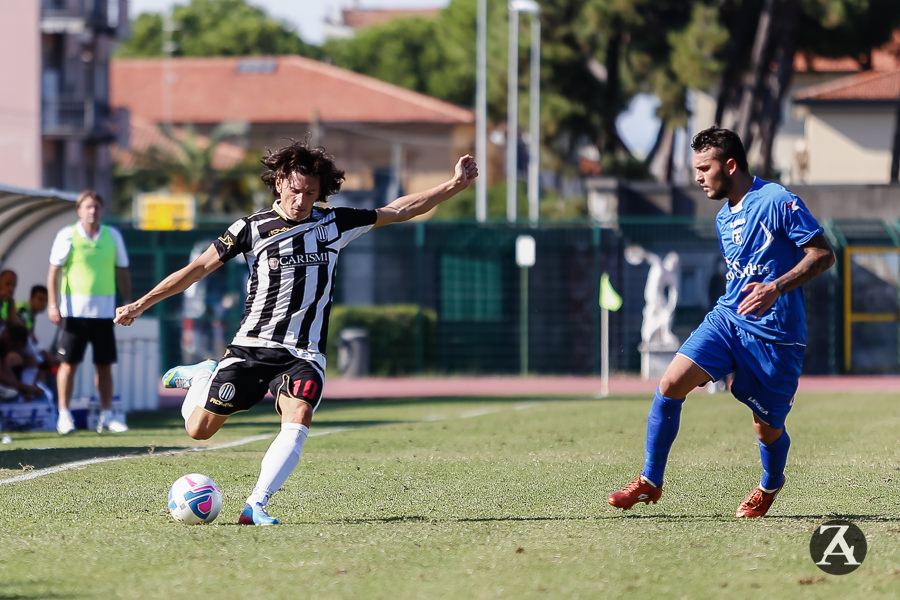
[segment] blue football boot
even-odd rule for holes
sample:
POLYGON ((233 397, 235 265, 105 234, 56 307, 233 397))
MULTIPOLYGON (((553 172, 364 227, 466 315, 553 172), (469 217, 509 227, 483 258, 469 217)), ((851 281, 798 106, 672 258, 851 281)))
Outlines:
POLYGON ((211 373, 215 371, 218 362, 212 359, 208 359, 197 364, 177 366, 170 369, 163 375, 162 382, 165 388, 180 388, 185 389, 189 388, 194 377, 201 372, 206 372, 211 373))
POLYGON ((238 521, 239 524, 248 525, 257 525, 264 526, 281 524, 278 520, 267 513, 265 506, 258 504, 245 504, 238 521))

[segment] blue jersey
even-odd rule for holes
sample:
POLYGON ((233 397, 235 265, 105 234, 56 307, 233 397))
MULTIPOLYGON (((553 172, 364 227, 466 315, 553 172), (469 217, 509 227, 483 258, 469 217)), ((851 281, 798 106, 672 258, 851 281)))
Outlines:
POLYGON ((737 326, 757 336, 775 342, 793 344, 806 344, 806 323, 804 299, 802 286, 780 296, 772 307, 759 317, 737 314, 737 308, 745 294, 741 290, 749 282, 771 282, 792 269, 805 256, 801 246, 823 231, 801 200, 782 186, 754 177, 752 188, 734 208, 726 203, 716 216, 716 224, 721 250, 726 262, 726 291, 718 300, 716 308, 737 326))

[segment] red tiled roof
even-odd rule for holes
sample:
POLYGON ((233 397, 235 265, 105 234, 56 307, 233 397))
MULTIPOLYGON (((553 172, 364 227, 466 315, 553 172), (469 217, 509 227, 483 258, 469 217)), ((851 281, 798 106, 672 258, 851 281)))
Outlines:
POLYGON ((397 18, 409 18, 413 17, 434 18, 438 16, 441 10, 440 8, 422 8, 418 9, 342 9, 342 25, 358 30, 363 30, 375 25, 381 24, 397 18))
MULTIPOLYGON (((821 57, 798 52, 794 55, 793 67, 795 72, 845 72, 850 73, 863 71, 860 61, 851 57, 831 58, 821 57)), ((892 71, 900 68, 900 30, 895 30, 890 41, 871 52, 871 71, 892 71)))
POLYGON ((177 123, 215 123, 238 120, 259 123, 311 123, 317 118, 322 122, 401 123, 474 123, 474 111, 331 65, 299 56, 263 56, 258 57, 229 57, 158 59, 115 59, 111 66, 110 96, 112 106, 129 108, 132 115, 154 122, 170 121, 177 123), (167 98, 164 92, 163 81, 169 81, 167 98), (164 114, 165 106, 169 107, 170 115, 164 114))
POLYGON ((868 71, 844 77, 825 83, 800 90, 794 96, 794 101, 805 102, 828 101, 889 101, 896 102, 900 96, 900 69, 887 72, 880 72, 868 71))

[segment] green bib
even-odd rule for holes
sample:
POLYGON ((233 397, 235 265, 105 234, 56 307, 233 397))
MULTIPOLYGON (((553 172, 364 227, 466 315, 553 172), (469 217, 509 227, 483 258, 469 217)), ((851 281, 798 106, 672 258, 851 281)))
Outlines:
POLYGON ((101 225, 100 234, 95 242, 85 238, 78 233, 77 224, 73 226, 72 247, 67 260, 61 284, 63 293, 69 295, 94 296, 110 296, 115 294, 116 288, 115 274, 116 258, 116 245, 113 237, 106 226, 101 225))
MULTIPOLYGON (((31 311, 29 301, 21 301, 15 304, 16 311, 25 323, 28 330, 33 330, 34 326, 34 320, 31 311)), ((8 318, 8 314, 2 314, 4 321, 8 318)), ((6 307, 4 307, 3 313, 7 313, 6 307)))

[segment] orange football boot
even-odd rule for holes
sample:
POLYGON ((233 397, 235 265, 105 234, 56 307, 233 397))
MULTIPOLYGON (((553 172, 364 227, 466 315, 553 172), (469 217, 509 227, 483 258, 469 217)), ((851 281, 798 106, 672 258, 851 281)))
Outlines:
POLYGON ((642 501, 646 504, 657 502, 661 496, 662 491, 662 487, 655 487, 641 476, 639 476, 624 488, 614 493, 608 497, 609 504, 615 507, 627 510, 637 503, 642 501))

